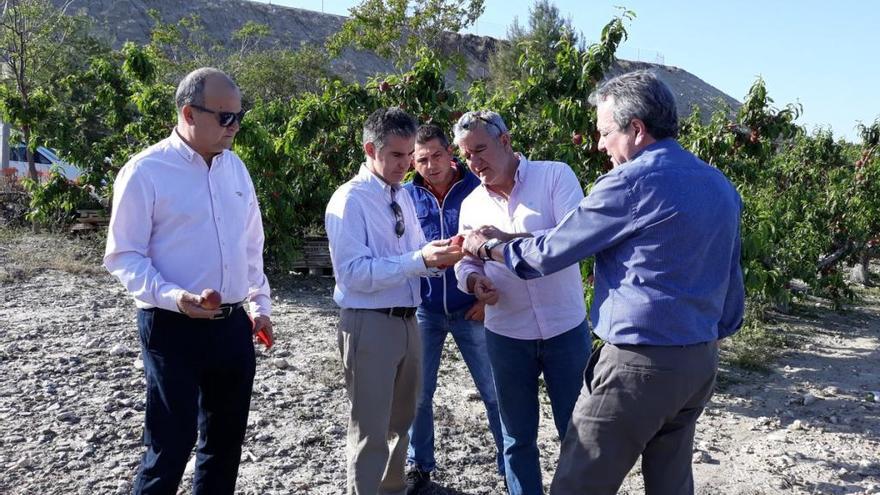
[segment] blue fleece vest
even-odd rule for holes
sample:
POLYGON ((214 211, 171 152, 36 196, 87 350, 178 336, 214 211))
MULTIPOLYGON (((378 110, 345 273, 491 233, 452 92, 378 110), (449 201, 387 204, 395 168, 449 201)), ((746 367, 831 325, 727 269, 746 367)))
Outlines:
MULTIPOLYGON (((420 224, 428 241, 449 238, 458 233, 459 215, 462 201, 480 184, 480 180, 463 165, 457 162, 456 164, 459 171, 459 180, 452 185, 441 205, 424 184, 424 179, 416 172, 412 181, 402 185, 412 197, 420 224)), ((437 313, 451 313, 467 309, 476 301, 472 295, 463 293, 458 289, 454 269, 450 266, 441 277, 422 278, 421 286, 422 308, 437 313)))

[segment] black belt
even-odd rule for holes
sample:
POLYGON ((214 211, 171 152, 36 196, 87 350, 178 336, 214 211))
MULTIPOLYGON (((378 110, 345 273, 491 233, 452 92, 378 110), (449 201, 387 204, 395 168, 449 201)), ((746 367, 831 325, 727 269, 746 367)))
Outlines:
POLYGON ((364 308, 365 310, 377 312, 396 317, 407 318, 414 316, 416 313, 417 308, 413 307, 393 307, 389 308, 364 308))
POLYGON ((231 316, 233 312, 240 308, 242 308, 246 301, 238 301, 240 302, 229 304, 221 304, 218 309, 221 313, 211 318, 214 320, 223 319, 227 318, 231 316))

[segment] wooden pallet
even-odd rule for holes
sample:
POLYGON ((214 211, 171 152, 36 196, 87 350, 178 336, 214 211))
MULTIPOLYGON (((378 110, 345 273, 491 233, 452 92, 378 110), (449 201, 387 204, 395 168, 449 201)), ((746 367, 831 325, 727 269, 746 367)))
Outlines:
POLYGON ((333 276, 332 263, 329 252, 329 245, 326 237, 305 237, 303 247, 303 258, 293 264, 293 268, 298 271, 307 271, 310 276, 333 276))
POLYGON ((96 230, 101 227, 105 227, 109 225, 110 217, 105 210, 87 210, 78 210, 78 215, 77 222, 71 227, 71 231, 76 232, 83 232, 96 230))

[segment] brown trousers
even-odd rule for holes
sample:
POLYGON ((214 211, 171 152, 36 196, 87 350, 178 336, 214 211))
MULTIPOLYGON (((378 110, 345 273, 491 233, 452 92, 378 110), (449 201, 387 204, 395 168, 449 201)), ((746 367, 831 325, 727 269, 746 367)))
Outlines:
POLYGON ((552 495, 614 495, 641 454, 646 495, 669 495, 692 494, 694 490, 691 463, 696 422, 713 393, 718 361, 718 345, 714 342, 682 347, 636 346, 617 346, 606 344, 591 356, 585 375, 585 382, 561 447, 560 459, 551 487, 552 495))
POLYGON ((338 343, 344 371, 346 388, 351 405, 347 441, 347 494, 352 495, 396 495, 405 493, 404 475, 409 428, 415 415, 416 403, 421 382, 421 340, 415 317, 405 318, 390 316, 367 310, 341 309, 338 333, 338 343))

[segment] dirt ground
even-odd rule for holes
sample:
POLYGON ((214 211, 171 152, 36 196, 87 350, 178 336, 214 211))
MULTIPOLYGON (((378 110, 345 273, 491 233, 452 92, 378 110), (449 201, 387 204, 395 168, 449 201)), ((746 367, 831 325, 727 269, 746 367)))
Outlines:
MULTIPOLYGON (((119 284, 99 267, 100 249, 95 244, 58 237, 0 231, 0 494, 128 494, 141 454, 144 384, 134 317, 136 309, 119 284)), ((824 301, 808 300, 794 306, 795 316, 779 316, 771 325, 786 336, 790 348, 765 372, 750 372, 723 365, 720 388, 698 425, 694 466, 698 494, 880 494, 880 290, 859 290, 860 300, 841 312, 832 312, 824 301)), ((332 300, 332 279, 289 275, 273 278, 277 343, 270 352, 258 352, 257 375, 238 485, 242 494, 339 494, 344 486, 344 443, 347 409, 334 332, 338 313, 332 300)), ((481 401, 453 344, 448 342, 435 403, 438 468, 434 476, 436 494, 501 494, 503 485, 494 471, 492 446, 481 401)), ((540 440, 546 484, 550 481, 558 453, 549 404, 544 402, 540 440)), ((632 495, 643 492, 638 463, 620 491, 632 495)), ((188 493, 189 473, 181 493, 188 493)))

